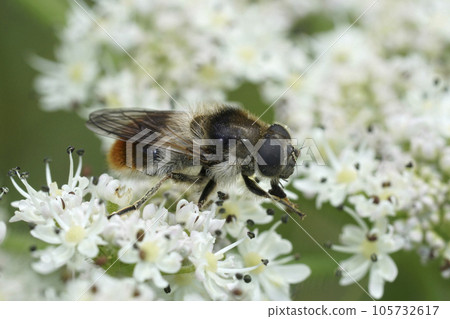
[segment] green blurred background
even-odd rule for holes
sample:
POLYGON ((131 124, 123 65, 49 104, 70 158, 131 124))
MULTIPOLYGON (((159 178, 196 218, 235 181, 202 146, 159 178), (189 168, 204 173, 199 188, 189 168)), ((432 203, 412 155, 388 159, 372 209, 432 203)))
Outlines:
MULTIPOLYGON (((0 186, 8 186, 11 190, 0 203, 1 206, 8 209, 8 219, 13 213, 13 209, 9 207, 9 203, 20 198, 6 175, 10 168, 18 166, 24 171, 30 172, 29 183, 39 189, 45 182, 43 157, 51 157, 53 178, 61 184, 67 181, 68 163, 66 148, 69 144, 86 150, 85 165, 90 167, 93 175, 98 175, 107 170, 99 140, 85 128, 83 120, 73 113, 65 112, 44 112, 39 109, 38 97, 33 88, 33 81, 37 72, 30 67, 30 56, 36 55, 53 60, 53 53, 57 43, 57 32, 64 24, 65 12, 69 6, 68 2, 59 0, 1 0, 0 8, 0 186)), ((312 276, 300 285, 292 287, 293 300, 371 300, 357 285, 343 287, 339 286, 335 273, 337 266, 312 239, 292 221, 287 224, 280 226, 279 231, 294 244, 294 252, 300 253, 302 262, 310 266, 312 270, 312 276)), ((440 276, 438 260, 422 266, 417 254, 413 252, 401 252, 393 255, 399 269, 399 275, 395 282, 386 284, 383 300, 450 300, 450 285, 440 276)), ((342 212, 328 206, 319 211, 315 210, 313 201, 300 198, 301 207, 309 216, 300 224, 320 244, 330 241, 337 242, 339 233, 343 225, 352 221, 342 212)), ((38 241, 32 239, 25 223, 8 224, 8 234, 5 242, 0 248, 11 253, 22 256, 26 264, 30 264, 29 247, 38 241)), ((260 113, 267 106, 262 103, 255 88, 249 84, 230 94, 228 99, 254 106, 253 113, 260 113)), ((327 250, 338 261, 349 256, 327 250)), ((322 25, 313 19, 310 27, 321 29, 322 25)), ((367 276, 360 284, 367 290, 367 276)), ((264 119, 270 121, 273 113, 268 112, 264 119)))

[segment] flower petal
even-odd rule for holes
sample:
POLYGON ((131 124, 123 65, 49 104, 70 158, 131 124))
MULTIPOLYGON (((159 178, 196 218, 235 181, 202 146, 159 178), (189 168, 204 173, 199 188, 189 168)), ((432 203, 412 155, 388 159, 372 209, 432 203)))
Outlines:
POLYGON ((372 269, 370 273, 369 280, 369 284, 368 289, 369 287, 369 292, 374 298, 379 299, 381 298, 384 292, 384 281, 380 274, 376 269, 372 269))
POLYGON ((386 255, 383 255, 377 262, 377 267, 379 271, 380 276, 385 280, 391 282, 396 278, 398 274, 398 270, 396 265, 395 263, 390 256, 386 255))
POLYGON ((283 280, 280 274, 272 273, 268 273, 263 275, 258 278, 260 283, 263 288, 264 292, 266 293, 270 300, 290 300, 289 288, 289 284, 283 280))
POLYGON ((95 257, 98 253, 99 250, 97 245, 95 241, 95 238, 89 237, 82 241, 78 246, 78 251, 83 255, 87 257, 91 258, 95 257))
POLYGON ((144 262, 140 262, 135 265, 133 276, 136 278, 137 281, 142 282, 146 280, 151 278, 153 274, 152 268, 155 268, 155 265, 144 262))
POLYGON ((168 273, 176 273, 181 267, 182 258, 179 254, 175 252, 171 252, 170 254, 165 256, 158 261, 157 264, 158 268, 162 271, 168 273))
POLYGON ((42 225, 38 225, 31 231, 31 235, 47 243, 54 244, 59 244, 62 242, 61 239, 58 234, 56 234, 55 230, 55 226, 52 222, 51 224, 42 225))
MULTIPOLYGON (((298 283, 305 280, 311 273, 311 269, 307 266, 303 264, 292 264, 290 265, 285 265, 275 266, 274 269, 276 271, 282 276, 284 280, 291 284, 296 283, 298 283)), ((269 266, 270 268, 270 264, 269 262, 269 266)))
POLYGON ((341 268, 343 269, 342 273, 342 277, 340 281, 340 285, 348 285, 353 283, 363 278, 367 272, 370 266, 370 261, 365 258, 361 255, 355 255, 344 261, 340 263, 341 268))
POLYGON ((345 245, 350 246, 360 246, 361 242, 365 239, 365 233, 363 229, 353 224, 348 224, 343 227, 342 233, 340 237, 340 241, 345 245))

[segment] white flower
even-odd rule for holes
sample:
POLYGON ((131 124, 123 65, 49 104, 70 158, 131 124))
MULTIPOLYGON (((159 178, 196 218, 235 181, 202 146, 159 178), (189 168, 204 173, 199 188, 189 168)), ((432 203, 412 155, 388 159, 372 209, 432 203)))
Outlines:
POLYGON ((95 185, 91 184, 91 190, 93 195, 113 203, 122 206, 128 205, 131 201, 133 197, 132 189, 118 180, 106 174, 102 174, 98 179, 95 185))
POLYGON ((226 300, 230 299, 232 292, 230 288, 237 279, 233 277, 234 274, 249 271, 263 265, 261 261, 256 265, 252 265, 244 268, 239 266, 233 255, 226 255, 226 253, 247 240, 245 237, 217 251, 213 252, 216 238, 206 232, 199 232, 195 231, 191 234, 192 246, 192 250, 189 259, 195 267, 195 273, 198 280, 203 284, 211 299, 216 300, 226 300))
POLYGON ((178 300, 189 301, 193 301, 212 300, 212 297, 211 297, 201 281, 196 276, 195 272, 188 272, 172 275, 166 275, 165 278, 169 281, 171 290, 171 295, 170 293, 171 300, 180 301, 178 300))
POLYGON ((94 203, 83 203, 83 205, 74 208, 70 210, 66 209, 60 214, 54 213, 54 221, 44 224, 37 225, 31 232, 33 236, 49 244, 60 245, 55 248, 48 249, 46 253, 41 253, 39 261, 33 264, 33 268, 40 273, 47 273, 51 272, 65 264, 77 253, 88 258, 94 258, 99 252, 98 245, 103 245, 107 243, 99 236, 106 224, 106 212, 103 205, 99 205, 94 203))
POLYGON ((116 278, 112 277, 100 270, 96 269, 89 269, 91 270, 79 278, 69 280, 65 286, 60 298, 61 300, 78 301, 94 300, 98 301, 121 300, 145 300, 147 301, 155 299, 155 293, 149 285, 137 283, 133 278, 116 278))
POLYGON ((201 231, 205 230, 212 233, 223 228, 225 221, 223 220, 213 218, 213 214, 209 211, 200 212, 198 206, 191 202, 184 200, 180 200, 177 204, 176 211, 174 215, 169 216, 169 223, 173 225, 174 224, 180 224, 184 226, 182 227, 190 232, 194 231, 201 231))
POLYGON ((52 245, 41 251, 35 251, 34 255, 40 259, 32 265, 34 270, 41 273, 49 273, 67 264, 77 268, 82 267, 82 258, 93 258, 99 253, 98 245, 107 244, 100 235, 107 223, 105 207, 93 193, 89 201, 85 201, 85 196, 89 194, 89 180, 81 175, 83 149, 76 152, 80 155, 79 163, 75 172, 72 157, 73 147, 68 148, 70 164, 68 182, 60 188, 52 179, 48 161, 46 161, 46 174, 47 186, 37 192, 26 180, 28 173, 20 173, 17 169, 10 171, 11 179, 14 186, 25 199, 11 204, 18 209, 9 221, 13 222, 21 220, 35 224, 31 232, 32 236, 52 245), (16 175, 25 186, 25 191, 16 183, 15 178, 16 175))
POLYGON ((10 170, 9 174, 12 182, 17 190, 25 199, 18 201, 12 202, 11 205, 16 208, 15 214, 10 220, 10 222, 22 221, 38 224, 45 224, 54 217, 55 212, 61 212, 66 209, 71 209, 77 207, 83 202, 83 198, 87 193, 87 188, 89 184, 89 180, 85 177, 81 177, 82 159, 82 149, 80 155, 78 166, 74 173, 72 153, 74 148, 68 148, 70 162, 68 182, 59 189, 56 182, 52 181, 51 173, 49 165, 49 161, 46 161, 46 177, 47 185, 44 189, 37 191, 27 182, 28 172, 21 173, 16 169, 10 170), (13 178, 17 176, 25 187, 25 190, 20 187, 13 178))
POLYGON ((9 301, 41 300, 46 297, 46 291, 51 283, 45 280, 39 275, 31 271, 27 262, 27 258, 22 255, 15 254, 11 252, 6 252, 3 248, 0 252, 0 300, 9 301))
POLYGON ((43 73, 36 81, 36 89, 42 96, 42 105, 45 110, 52 111, 60 109, 75 109, 87 101, 89 97, 90 87, 97 76, 99 72, 95 57, 96 53, 95 47, 88 41, 76 41, 76 43, 58 49, 56 53, 59 62, 54 62, 35 57, 32 62, 34 67, 43 73), (58 92, 61 94, 54 94, 58 92))
POLYGON ((342 276, 340 282, 341 285, 348 285, 360 280, 369 272, 369 292, 373 297, 378 299, 383 296, 384 286, 384 281, 393 282, 397 276, 398 270, 396 265, 390 256, 390 254, 399 250, 403 247, 403 239, 399 236, 394 234, 392 227, 388 225, 387 220, 383 218, 378 221, 372 229, 369 229, 365 223, 349 207, 343 208, 357 221, 358 225, 348 225, 344 226, 340 239, 343 246, 333 245, 332 249, 336 251, 354 254, 351 258, 345 260, 340 263, 341 272, 342 276))
POLYGON ((319 209, 324 202, 328 201, 334 206, 338 206, 342 204, 349 195, 352 195, 364 189, 364 185, 366 180, 371 178, 373 171, 377 166, 374 151, 370 149, 362 147, 356 151, 350 146, 343 150, 340 154, 336 155, 331 149, 327 142, 323 142, 323 146, 330 166, 312 165, 308 167, 302 168, 304 173, 305 177, 294 181, 293 186, 307 195, 316 195, 316 205, 319 209))
POLYGON ((261 297, 271 300, 290 300, 289 285, 304 281, 311 273, 310 268, 303 264, 286 264, 294 260, 294 256, 280 257, 292 252, 292 245, 288 240, 284 239, 278 234, 275 231, 281 222, 277 222, 269 230, 256 235, 256 238, 245 242, 238 246, 238 250, 246 267, 254 267, 261 263, 262 259, 267 265, 261 265, 254 270, 250 271, 253 293, 259 297, 254 299, 261 300, 261 297))
POLYGON ((241 196, 235 191, 231 191, 226 193, 227 197, 221 204, 217 206, 216 211, 217 215, 225 222, 223 229, 226 233, 236 238, 247 232, 247 223, 256 224, 256 225, 269 223, 273 220, 273 216, 267 214, 267 210, 257 201, 250 197, 241 196))
POLYGON ((168 286, 168 282, 162 277, 162 272, 170 274, 176 273, 180 270, 183 257, 175 250, 183 234, 180 227, 170 226, 167 230, 157 232, 153 229, 145 229, 143 237, 139 238, 133 246, 127 245, 121 248, 118 253, 120 260, 126 263, 135 264, 133 275, 138 282, 142 282, 151 279, 156 286, 160 288, 164 288, 168 286))
POLYGON ((395 220, 394 225, 395 231, 403 237, 405 241, 404 245, 404 249, 408 249, 409 250, 413 248, 414 244, 421 243, 423 239, 424 235, 424 231, 421 226, 420 221, 417 217, 413 216, 405 220, 395 220))
POLYGON ((396 212, 395 198, 381 199, 377 196, 376 197, 368 198, 363 195, 349 196, 349 202, 354 205, 356 212, 362 217, 368 218, 372 221, 376 220, 380 218, 390 216, 394 216, 396 212))

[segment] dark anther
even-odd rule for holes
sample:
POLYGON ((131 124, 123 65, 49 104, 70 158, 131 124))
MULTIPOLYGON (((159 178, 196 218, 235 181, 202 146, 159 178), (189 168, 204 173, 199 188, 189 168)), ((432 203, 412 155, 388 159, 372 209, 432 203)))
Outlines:
POLYGON ((327 179, 326 177, 322 177, 320 180, 320 183, 326 183, 327 179))
POLYGON ((377 240, 378 238, 376 234, 367 234, 366 239, 367 237, 367 240, 372 242, 377 240))
POLYGON ((219 200, 215 202, 217 206, 222 206, 224 202, 223 200, 219 200))
POLYGON ((226 212, 225 208, 222 207, 218 210, 219 214, 224 214, 226 212))
POLYGON ((10 169, 7 174, 8 177, 12 177, 16 176, 16 171, 12 169, 10 169))
POLYGON ((136 234, 136 237, 137 241, 141 242, 142 241, 143 241, 145 233, 145 231, 141 229, 140 228, 136 234))
POLYGON ((250 275, 249 276, 248 274, 244 276, 243 279, 245 283, 250 283, 252 279, 250 275))
POLYGON ((267 209, 266 213, 268 213, 266 214, 272 216, 276 213, 275 212, 272 208, 268 208, 270 209, 267 209))
POLYGON ((3 195, 8 193, 9 191, 10 190, 6 187, 0 187, 0 200, 2 199, 3 195))
POLYGON ((108 257, 106 256, 101 256, 97 257, 94 261, 94 263, 98 266, 102 266, 106 264, 108 260, 108 257))
POLYGON ((145 251, 141 250, 139 250, 139 257, 141 260, 145 260, 146 256, 146 255, 145 251))
POLYGON ((300 253, 296 253, 294 254, 294 258, 296 261, 300 260, 301 256, 300 253))
POLYGON ((374 195, 373 197, 372 195, 372 202, 377 205, 380 203, 380 198, 378 196, 374 195))
POLYGON ((290 217, 286 214, 282 216, 281 219, 282 223, 286 224, 288 222, 289 218, 290 217))
POLYGON ((57 234, 59 234, 61 230, 62 229, 56 228, 55 227, 54 232, 57 234))
POLYGON ((34 223, 30 223, 32 222, 28 223, 28 226, 30 230, 33 230, 36 226, 36 224, 34 223))
POLYGON ((49 188, 47 185, 43 185, 42 187, 41 185, 41 190, 44 192, 48 193, 50 189, 49 188))
POLYGON ((382 183, 382 187, 385 188, 390 187, 391 186, 391 182, 390 181, 386 181, 382 183))
POLYGON ((237 288, 236 288, 231 291, 233 295, 238 296, 238 297, 242 295, 243 293, 243 291, 241 289, 237 288))
POLYGON ((170 234, 165 234, 164 237, 168 240, 172 239, 171 238, 170 234))
POLYGON ((360 168, 360 163, 355 163, 354 166, 356 170, 359 170, 360 168))
POLYGON ((236 273, 235 276, 237 280, 241 280, 243 277, 244 276, 240 273, 236 273))
POLYGON ((408 162, 405 166, 407 168, 413 168, 413 166, 414 166, 412 161, 408 162))
POLYGON ((221 200, 225 200, 229 198, 230 197, 226 194, 220 191, 218 191, 217 194, 218 194, 218 198, 221 200))
POLYGON ((76 152, 78 156, 83 156, 85 152, 85 150, 83 149, 78 149, 76 152))
POLYGON ((164 288, 164 292, 167 294, 169 294, 171 292, 171 288, 169 284, 168 286, 164 288))
POLYGON ((254 233, 249 231, 250 232, 247 232, 248 237, 251 239, 255 238, 255 234, 254 233))
POLYGON ((236 216, 234 215, 228 215, 226 218, 226 223, 230 223, 234 220, 236 220, 236 216))
POLYGON ((332 242, 330 241, 328 241, 323 244, 324 248, 331 249, 332 247, 332 242))
POLYGON ((96 294, 98 290, 97 286, 95 285, 93 285, 90 289, 93 294, 96 294))
POLYGON ((49 163, 53 160, 49 157, 45 157, 47 158, 44 158, 43 162, 44 160, 44 163, 49 163))
POLYGON ((438 86, 440 82, 440 80, 437 76, 433 81, 433 84, 436 86, 438 86))
POLYGON ((64 210, 66 206, 65 207, 65 203, 63 199, 61 198, 60 198, 62 205, 62 209, 64 210))
POLYGON ((246 222, 247 226, 249 226, 250 227, 255 225, 254 221, 252 219, 248 219, 246 222))
POLYGON ((36 245, 33 245, 29 247, 29 251, 32 252, 36 251, 37 249, 36 245))
POLYGON ((220 230, 216 230, 215 233, 216 236, 218 237, 222 235, 222 231, 220 230))
POLYGON ((139 297, 141 294, 139 290, 137 289, 135 289, 133 293, 133 297, 139 297))
POLYGON ((94 185, 98 185, 99 179, 97 176, 93 176, 95 177, 92 177, 92 184, 94 185))
POLYGON ((339 210, 343 210, 344 209, 344 205, 342 203, 340 206, 339 204, 336 208, 339 210))
POLYGON ((136 244, 138 243, 134 243, 132 247, 134 248, 132 249, 139 249, 138 245, 136 244))
POLYGON ((342 271, 343 270, 340 269, 336 270, 335 275, 337 278, 343 277, 342 276, 342 271))
POLYGON ((269 261, 268 259, 261 259, 261 261, 266 267, 268 265, 269 261))
POLYGON ((68 154, 72 154, 75 149, 73 146, 68 146, 66 150, 68 154))
POLYGON ((254 179, 256 183, 260 183, 260 179, 257 177, 254 178, 254 179))
POLYGON ((378 259, 376 254, 374 252, 370 257, 372 262, 376 262, 378 259))
POLYGON ((27 179, 29 177, 29 173, 27 172, 23 172, 20 174, 20 178, 23 179, 27 179))

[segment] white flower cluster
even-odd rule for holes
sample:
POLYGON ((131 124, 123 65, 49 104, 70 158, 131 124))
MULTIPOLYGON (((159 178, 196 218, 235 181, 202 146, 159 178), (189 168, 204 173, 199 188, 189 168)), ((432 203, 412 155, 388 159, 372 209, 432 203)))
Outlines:
MULTIPOLYGON (((397 268, 389 255, 401 249, 416 250, 423 259, 441 258, 444 278, 450 274, 449 242, 444 233, 450 223, 449 185, 450 165, 450 93, 448 89, 450 29, 450 21, 445 14, 450 8, 448 0, 348 1, 335 0, 299 1, 185 1, 96 0, 88 10, 73 3, 54 62, 36 58, 33 65, 42 72, 36 83, 45 110, 65 109, 73 110, 83 117, 96 108, 141 107, 168 109, 195 102, 226 99, 228 93, 248 81, 257 86, 264 101, 275 109, 277 119, 291 128, 293 136, 301 141, 312 136, 326 162, 326 166, 307 163, 299 167, 294 185, 302 193, 315 198, 318 207, 327 202, 350 213, 360 226, 344 226, 341 241, 345 248, 334 246, 336 250, 356 254, 341 265, 341 284, 349 284, 363 277, 370 270, 369 291, 373 297, 382 298, 384 281, 393 281, 397 275, 397 268)), ((90 182, 80 179, 75 186, 72 179, 65 190, 56 190, 49 186, 49 195, 37 192, 43 215, 36 214, 31 208, 17 213, 16 219, 28 218, 37 225, 33 233, 38 238, 50 240, 66 257, 56 257, 54 247, 40 253, 40 262, 34 266, 49 270, 78 256, 92 257, 105 241, 121 248, 120 262, 136 264, 134 278, 141 281, 151 278, 159 288, 170 283, 176 295, 187 297, 179 280, 206 290, 212 299, 230 297, 229 291, 240 291, 235 296, 248 297, 248 285, 231 280, 221 268, 257 266, 243 257, 219 259, 212 247, 229 247, 215 231, 220 230, 234 238, 242 255, 249 240, 243 241, 242 225, 220 225, 213 213, 199 212, 193 204, 178 205, 175 214, 167 212, 160 206, 146 206, 142 218, 133 215, 125 219, 112 219, 106 227, 104 206, 96 201, 99 197, 113 203, 116 194, 111 191, 119 181, 110 181, 110 187, 93 190, 90 182), (125 252, 125 247, 135 240, 137 232, 153 222, 156 216, 161 216, 154 225, 156 234, 143 236, 133 249, 125 252), (50 199, 55 191, 62 192, 65 205, 79 216, 76 222, 68 220, 61 208, 61 200, 50 199), (203 251, 180 251, 182 240, 201 242, 203 251), (168 275, 185 271, 184 262, 195 268, 196 281, 193 273, 168 275), (94 195, 88 204, 79 200, 87 190, 94 195), (58 208, 61 214, 56 220, 48 206, 58 208), (103 227, 112 235, 109 239, 97 231, 103 227), (60 234, 51 233, 56 224, 60 234), (160 259, 160 251, 170 260, 160 259), (228 292, 218 289, 228 286, 228 292)), ((240 197, 238 201, 226 201, 221 208, 235 212, 230 219, 248 218, 265 224, 270 219, 240 197)), ((261 297, 285 298, 287 278, 282 278, 283 295, 267 291, 268 283, 258 279, 250 284, 260 287, 261 297)), ((277 236, 273 228, 267 236, 277 236)), ((123 197, 132 195, 123 189, 123 197)))
POLYGON ((74 109, 85 118, 91 110, 98 108, 139 107, 170 108, 173 101, 171 97, 183 104, 202 101, 224 101, 227 93, 246 81, 259 83, 275 77, 280 80, 292 67, 284 61, 288 58, 298 60, 297 65, 305 62, 304 53, 284 38, 293 19, 298 17, 290 12, 291 4, 279 5, 268 2, 251 4, 252 1, 242 0, 230 2, 216 1, 163 1, 116 0, 112 1, 95 1, 87 14, 81 7, 73 2, 66 27, 61 33, 62 45, 56 53, 57 63, 37 58, 33 60, 33 65, 43 73, 37 80, 36 87, 42 96, 42 104, 45 110, 74 109), (267 17, 271 22, 262 23, 261 17, 267 17))
MULTIPOLYGON (((448 237, 450 218, 449 156, 450 152, 450 99, 448 71, 448 50, 450 25, 448 19, 442 19, 442 13, 450 8, 448 1, 398 1, 389 4, 380 2, 360 20, 358 25, 346 30, 347 20, 337 20, 335 29, 318 34, 311 45, 314 59, 320 57, 319 62, 283 96, 276 109, 278 118, 293 128, 295 136, 300 140, 310 137, 314 139, 327 165, 302 165, 298 170, 298 178, 293 185, 304 194, 315 198, 317 207, 327 202, 350 213, 360 226, 345 226, 340 239, 346 248, 333 245, 334 250, 355 254, 352 258, 343 262, 341 284, 349 284, 363 277, 370 268, 369 291, 374 298, 382 298, 384 281, 393 281, 397 275, 397 268, 388 254, 402 249, 418 251, 423 261, 439 258, 443 265, 441 269, 444 277, 448 274, 449 264, 446 248, 450 244, 448 237), (324 55, 320 56, 341 34, 340 40, 324 55)), ((357 16, 373 2, 362 1, 358 6, 332 8, 345 16, 357 16)), ((266 83, 269 98, 276 99, 276 94, 285 84, 274 90, 272 83, 266 83)))
POLYGON ((42 249, 33 249, 32 256, 38 260, 31 265, 37 273, 46 274, 62 269, 67 281, 63 288, 47 291, 48 298, 105 300, 112 299, 238 300, 288 300, 290 284, 301 282, 309 276, 310 270, 308 266, 290 262, 294 260, 291 243, 275 232, 281 222, 274 224, 269 230, 259 233, 254 224, 273 220, 259 204, 244 199, 238 203, 227 198, 225 194, 207 211, 199 211, 197 206, 186 200, 174 201, 166 210, 165 205, 169 199, 163 196, 159 205, 151 203, 127 216, 114 216, 108 220, 108 207, 113 208, 128 204, 132 199, 132 188, 105 174, 96 179, 81 176, 83 150, 77 151, 80 159, 75 172, 72 157, 73 147, 68 147, 70 167, 68 182, 60 187, 52 179, 48 161, 46 165, 47 185, 36 191, 27 181, 28 174, 15 169, 10 171, 11 180, 16 189, 23 195, 24 199, 11 203, 16 210, 11 222, 24 221, 31 225, 31 235, 48 245, 42 249), (22 181, 23 187, 19 186, 15 179, 22 181), (169 211, 176 203, 176 209, 169 211))

